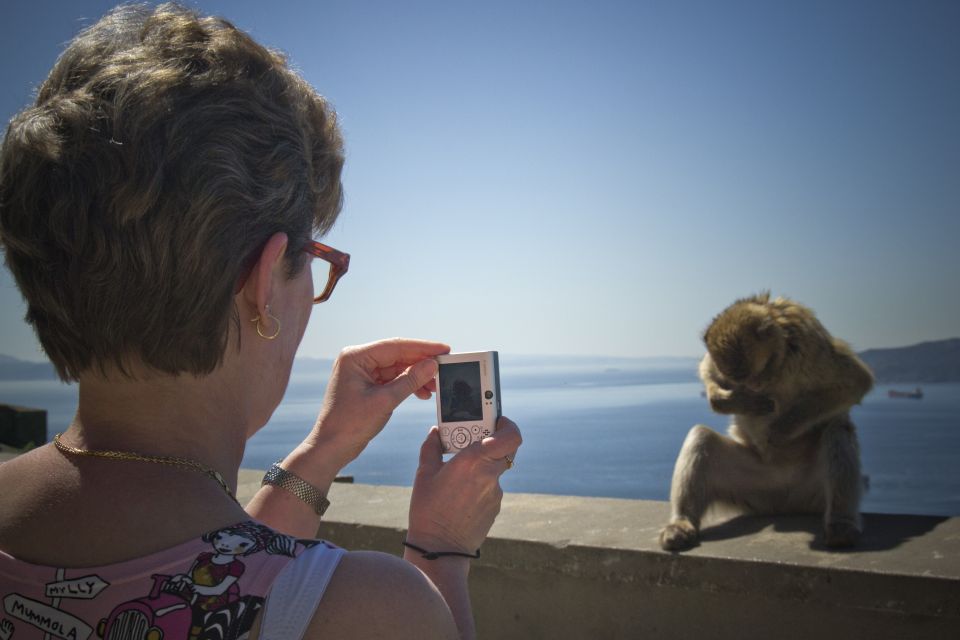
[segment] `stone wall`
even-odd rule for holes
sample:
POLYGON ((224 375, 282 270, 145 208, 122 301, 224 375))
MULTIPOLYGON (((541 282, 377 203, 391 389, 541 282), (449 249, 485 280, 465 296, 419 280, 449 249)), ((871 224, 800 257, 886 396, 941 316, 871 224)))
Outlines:
MULTIPOLYGON (((500 517, 471 572, 471 589, 480 637, 493 639, 706 638, 818 638, 960 638, 960 518, 866 515, 866 534, 856 551, 830 552, 820 545, 818 517, 737 517, 705 528, 703 545, 682 555, 662 552, 657 545, 657 535, 668 514, 668 504, 661 502, 508 493, 500 517)), ((400 555, 410 488, 336 484, 319 535, 351 549, 372 549, 400 555)), ((243 472, 241 495, 253 495, 262 472, 243 472)))

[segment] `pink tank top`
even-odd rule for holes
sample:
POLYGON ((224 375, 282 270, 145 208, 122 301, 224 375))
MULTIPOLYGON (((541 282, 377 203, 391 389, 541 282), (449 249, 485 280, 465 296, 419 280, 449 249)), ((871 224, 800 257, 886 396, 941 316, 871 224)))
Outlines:
POLYGON ((302 551, 319 545, 337 554, 340 550, 324 541, 295 539, 254 521, 245 521, 206 534, 166 550, 133 560, 101 567, 67 569, 29 564, 0 551, 0 640, 90 639, 123 640, 231 640, 242 638, 249 631, 277 575, 302 551))

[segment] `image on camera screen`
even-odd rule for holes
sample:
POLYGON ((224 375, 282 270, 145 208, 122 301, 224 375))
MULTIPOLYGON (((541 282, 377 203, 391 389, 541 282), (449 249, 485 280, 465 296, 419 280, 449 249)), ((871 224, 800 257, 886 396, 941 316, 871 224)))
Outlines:
POLYGON ((465 362, 459 363, 441 364, 439 368, 441 416, 443 422, 481 421, 483 417, 481 394, 480 362, 465 362))

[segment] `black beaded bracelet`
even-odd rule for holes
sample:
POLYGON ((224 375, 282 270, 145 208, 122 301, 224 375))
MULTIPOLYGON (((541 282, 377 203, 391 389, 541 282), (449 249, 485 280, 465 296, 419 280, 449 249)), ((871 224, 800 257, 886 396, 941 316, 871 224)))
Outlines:
POLYGON ((422 557, 429 560, 434 560, 441 557, 448 556, 459 556, 474 559, 480 558, 480 551, 479 549, 473 554, 454 551, 440 551, 442 552, 429 551, 405 541, 403 541, 402 545, 421 553, 422 557))

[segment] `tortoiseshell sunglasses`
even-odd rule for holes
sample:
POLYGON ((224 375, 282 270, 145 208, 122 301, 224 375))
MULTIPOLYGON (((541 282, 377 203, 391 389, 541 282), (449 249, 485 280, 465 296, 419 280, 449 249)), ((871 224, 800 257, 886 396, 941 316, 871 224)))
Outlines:
MULTIPOLYGON (((327 262, 330 265, 325 277, 322 270, 314 270, 312 265, 310 266, 314 284, 314 292, 320 291, 319 295, 314 295, 314 304, 322 303, 329 299, 340 278, 348 271, 350 260, 350 255, 317 241, 310 241, 303 247, 304 251, 327 262)), ((240 293, 256 260, 252 260, 244 270, 235 287, 234 294, 240 293)))
POLYGON ((314 291, 321 291, 314 299, 314 304, 322 303, 329 299, 340 278, 348 271, 350 260, 350 255, 317 241, 311 241, 304 247, 304 251, 329 263, 329 269, 324 282, 322 271, 318 274, 311 265, 314 283, 314 291))

